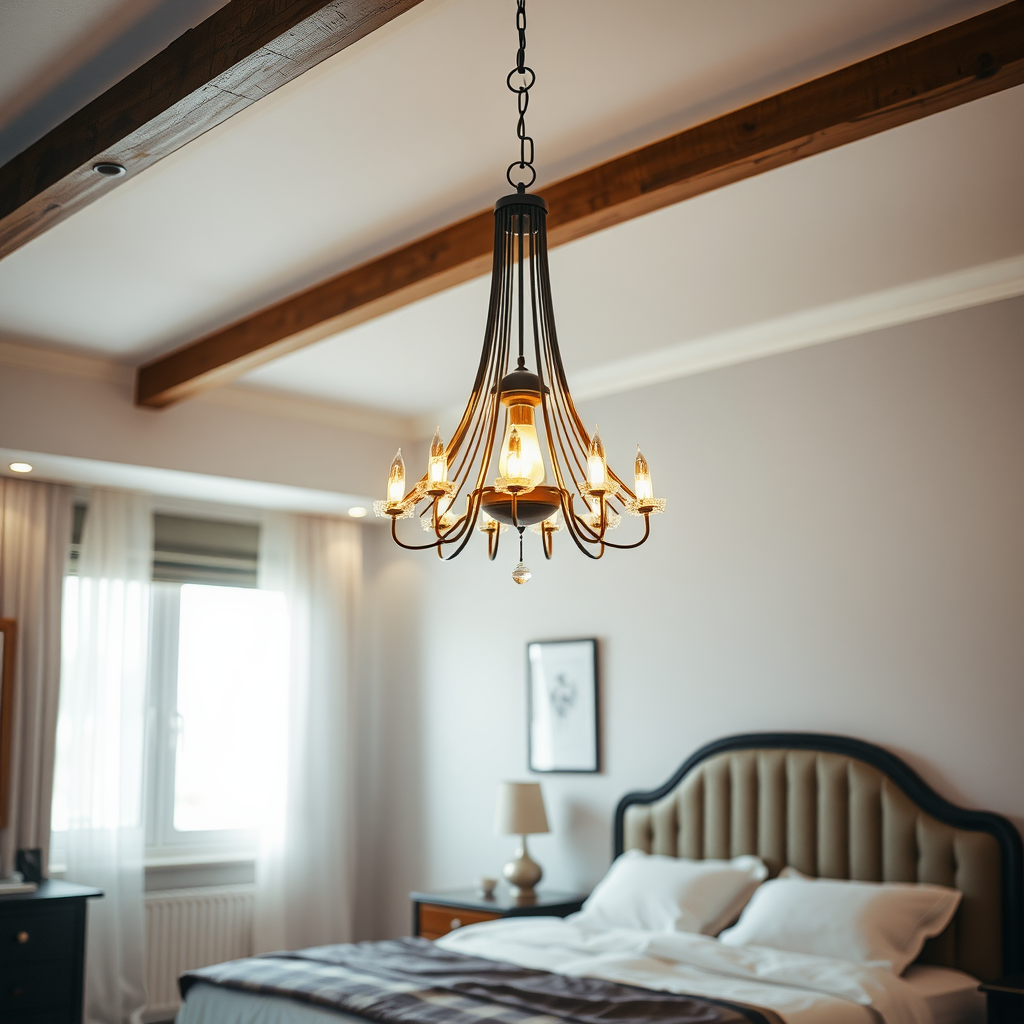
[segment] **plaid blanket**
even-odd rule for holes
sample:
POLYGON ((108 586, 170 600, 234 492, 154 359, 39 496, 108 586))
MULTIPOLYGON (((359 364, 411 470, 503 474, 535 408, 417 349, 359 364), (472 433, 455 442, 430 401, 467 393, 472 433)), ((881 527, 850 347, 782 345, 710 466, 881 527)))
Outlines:
POLYGON ((724 1001, 641 989, 592 978, 570 977, 445 951, 427 940, 409 938, 380 942, 326 946, 254 957, 189 971, 178 980, 183 998, 199 982, 256 993, 270 994, 358 1015, 379 1024, 557 1024, 567 1021, 579 1024, 783 1024, 780 1018, 771 1011, 724 1001))

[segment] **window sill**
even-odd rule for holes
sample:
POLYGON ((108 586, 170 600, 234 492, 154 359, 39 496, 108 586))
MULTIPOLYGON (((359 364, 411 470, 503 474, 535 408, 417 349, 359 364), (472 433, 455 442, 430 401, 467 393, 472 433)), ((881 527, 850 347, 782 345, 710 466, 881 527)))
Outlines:
POLYGON ((186 867, 205 867, 228 864, 249 865, 255 864, 256 856, 254 852, 242 852, 224 853, 187 853, 161 856, 153 855, 146 856, 144 866, 147 873, 151 871, 171 870, 186 867))

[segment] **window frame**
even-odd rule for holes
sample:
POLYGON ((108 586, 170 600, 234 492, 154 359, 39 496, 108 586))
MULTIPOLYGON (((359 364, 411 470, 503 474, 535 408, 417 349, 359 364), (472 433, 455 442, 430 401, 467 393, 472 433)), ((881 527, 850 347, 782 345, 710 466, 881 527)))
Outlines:
POLYGON ((145 858, 147 863, 231 859, 254 859, 259 848, 258 830, 179 830, 174 827, 176 760, 180 727, 177 705, 178 654, 181 582, 153 581, 151 593, 151 611, 146 711, 146 737, 145 748, 146 770, 145 858))

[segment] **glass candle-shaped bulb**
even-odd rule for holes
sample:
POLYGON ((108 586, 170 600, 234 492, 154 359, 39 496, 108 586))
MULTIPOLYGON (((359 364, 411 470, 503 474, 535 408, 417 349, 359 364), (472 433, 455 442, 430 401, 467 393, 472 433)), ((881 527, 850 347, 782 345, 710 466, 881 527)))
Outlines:
POLYGON ((608 482, 608 476, 604 445, 599 434, 599 427, 595 425, 595 430, 590 443, 587 461, 587 480, 591 489, 598 490, 605 488, 608 482))
POLYGON ((653 488, 648 464, 638 445, 635 463, 635 496, 637 502, 643 504, 650 503, 653 499, 653 488))
POLYGON ((405 496, 405 468, 400 447, 390 468, 387 490, 387 500, 389 504, 399 504, 405 496))
POLYGON ((428 486, 447 482, 448 469, 447 456, 444 443, 438 426, 432 439, 428 467, 428 486))
POLYGON ((525 403, 510 405, 507 413, 506 426, 499 457, 499 473, 501 477, 527 479, 535 486, 542 484, 545 478, 545 470, 535 423, 533 405, 525 403), (513 458, 513 434, 517 439, 517 447, 514 454, 514 471, 510 460, 513 458))

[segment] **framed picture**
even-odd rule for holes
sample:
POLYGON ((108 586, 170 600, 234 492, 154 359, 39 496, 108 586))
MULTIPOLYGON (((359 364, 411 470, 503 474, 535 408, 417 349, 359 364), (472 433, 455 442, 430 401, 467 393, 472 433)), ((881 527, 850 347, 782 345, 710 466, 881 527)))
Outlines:
POLYGON ((9 798, 11 749, 13 722, 14 675, 16 642, 16 624, 14 619, 0 619, 0 829, 7 826, 9 798))
POLYGON ((560 772, 595 773, 600 770, 599 759, 597 665, 597 641, 592 639, 532 642, 527 645, 528 675, 528 768, 534 772, 560 772))

